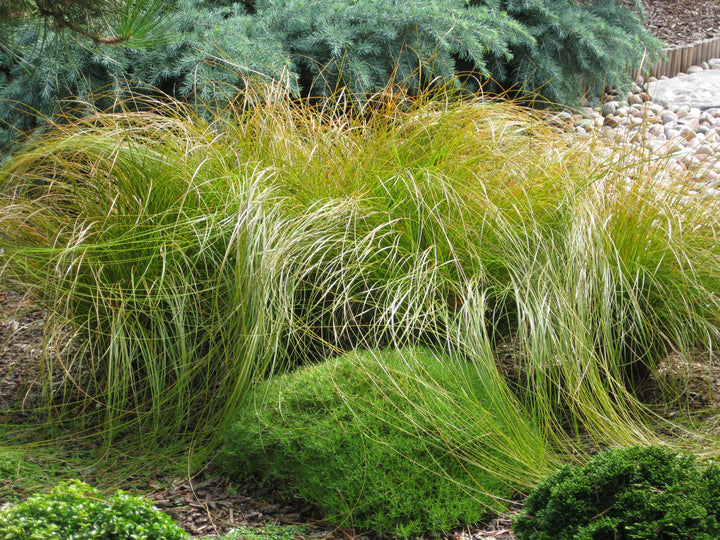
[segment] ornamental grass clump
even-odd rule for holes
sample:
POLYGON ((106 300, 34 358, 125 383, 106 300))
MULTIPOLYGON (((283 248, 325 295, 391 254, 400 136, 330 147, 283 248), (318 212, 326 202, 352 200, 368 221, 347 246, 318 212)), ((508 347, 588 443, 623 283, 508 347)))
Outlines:
POLYGON ((253 476, 260 482, 279 481, 282 489, 316 505, 327 518, 344 527, 402 537, 433 531, 449 532, 452 528, 480 521, 488 512, 502 509, 516 486, 504 476, 507 469, 542 466, 544 444, 526 420, 525 425, 504 426, 506 397, 483 381, 469 360, 444 352, 420 348, 406 348, 398 350, 355 351, 271 380, 254 390, 249 404, 238 411, 228 432, 219 458, 225 471, 237 479, 253 476), (480 448, 486 450, 482 462, 475 459, 480 448), (515 438, 522 433, 522 444, 515 438))
POLYGON ((269 250, 262 246, 278 225, 272 216, 270 192, 261 192, 252 179, 232 181, 223 174, 223 158, 206 145, 209 136, 188 123, 150 114, 91 118, 45 138, 39 146, 18 156, 3 176, 10 181, 3 216, 12 238, 5 275, 14 274, 47 311, 47 323, 59 332, 47 335, 49 346, 68 324, 77 347, 69 356, 46 354, 38 378, 43 386, 43 407, 64 408, 78 399, 89 399, 93 406, 81 413, 92 423, 105 423, 105 435, 130 428, 141 417, 143 428, 135 433, 151 441, 193 433, 197 421, 210 422, 222 409, 221 403, 235 403, 248 379, 262 366, 274 333, 266 327, 266 290, 258 268, 272 268, 262 262, 269 250))
POLYGON ((520 540, 587 540, 613 538, 624 540, 680 540, 685 539, 712 540, 720 536, 720 468, 716 463, 702 468, 692 456, 679 454, 666 447, 634 447, 607 451, 599 454, 583 466, 566 465, 539 484, 526 500, 523 515, 516 519, 513 529, 520 540))
MULTIPOLYGON (((439 346, 469 359, 504 401, 505 424, 522 426, 527 417, 548 443, 548 455, 502 472, 517 485, 530 486, 546 473, 547 463, 582 436, 603 443, 655 442, 651 409, 641 401, 641 387, 667 356, 709 362, 720 341, 720 217, 716 200, 691 190, 659 161, 636 159, 629 149, 611 148, 594 138, 574 139, 550 126, 545 116, 504 101, 466 100, 438 91, 426 100, 412 99, 395 86, 361 104, 344 94, 313 107, 290 101, 285 88, 277 86, 246 94, 222 115, 206 118, 181 105, 146 101, 139 112, 100 113, 54 125, 0 168, 0 260, 4 282, 23 291, 48 312, 46 346, 37 380, 42 412, 64 413, 74 427, 99 429, 106 441, 134 441, 146 446, 183 440, 210 450, 254 381, 359 348, 376 349, 421 345, 439 346), (61 348, 70 334, 75 347, 61 348)), ((526 431, 520 427, 507 433, 520 447, 526 431)), ((479 443, 475 462, 491 458, 479 443)), ((658 400, 671 401, 678 396, 666 391, 658 400)))
POLYGON ((719 338, 718 206, 712 198, 687 189, 688 180, 671 175, 662 161, 633 154, 632 148, 611 148, 593 138, 578 140, 552 131, 542 116, 506 103, 480 102, 456 104, 436 101, 404 111, 402 93, 391 92, 365 111, 373 111, 370 122, 352 128, 338 119, 323 130, 318 124, 286 122, 287 135, 280 144, 269 140, 267 156, 281 169, 277 186, 305 206, 319 199, 354 200, 365 219, 353 223, 351 234, 384 231, 384 241, 372 256, 387 254, 386 264, 357 265, 350 282, 361 286, 369 270, 387 286, 373 293, 390 292, 391 324, 404 312, 431 322, 436 336, 481 359, 485 347, 513 350, 511 384, 522 401, 547 428, 547 436, 565 446, 568 433, 591 435, 607 442, 655 440, 646 422, 648 410, 639 399, 641 390, 667 354, 710 360, 719 338), (288 140, 308 142, 287 145, 288 140))

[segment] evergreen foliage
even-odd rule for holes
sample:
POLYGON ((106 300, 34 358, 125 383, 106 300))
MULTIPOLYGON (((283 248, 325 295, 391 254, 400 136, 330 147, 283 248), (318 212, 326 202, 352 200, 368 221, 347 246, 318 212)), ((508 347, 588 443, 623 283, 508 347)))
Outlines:
MULTIPOLYGON (((114 78, 118 81, 113 87, 120 96, 126 91, 121 83, 128 64, 123 56, 112 55, 107 47, 99 47, 92 55, 78 43, 68 43, 35 24, 28 23, 22 26, 23 31, 17 31, 13 49, 3 48, 0 52, 0 61, 3 67, 0 77, 0 116, 4 128, 0 133, 0 143, 6 145, 20 133, 44 122, 41 115, 56 116, 77 107, 84 99, 103 108, 104 103, 95 90, 104 87, 114 78), (61 102, 71 96, 77 96, 77 101, 73 104, 61 102)), ((82 108, 77 113, 82 114, 82 108)))
POLYGON ((41 17, 57 18, 59 24, 68 19, 85 19, 102 17, 112 3, 107 0, 31 0, 0 0, 0 22, 10 22, 24 16, 35 15, 41 17))
POLYGON ((594 0, 583 2, 576 0, 472 0, 470 4, 493 6, 507 12, 514 20, 519 21, 534 40, 521 42, 511 46, 512 58, 508 63, 502 58, 495 60, 494 78, 507 88, 516 87, 532 93, 537 92, 554 103, 572 103, 586 91, 598 94, 606 86, 625 87, 629 81, 628 74, 632 69, 638 69, 643 60, 648 64, 651 57, 657 57, 662 44, 651 36, 642 26, 639 2, 633 2, 634 12, 619 0, 594 0))
POLYGON ((467 7, 465 0, 442 0, 434 2, 377 0, 258 0, 254 7, 271 29, 282 41, 305 85, 304 92, 312 94, 329 95, 344 87, 357 96, 377 91, 391 82, 402 82, 414 93, 420 91, 436 78, 448 80, 456 75, 455 59, 462 59, 484 76, 491 75, 484 59, 490 54, 509 61, 511 45, 530 44, 532 40, 519 24, 500 11, 482 6, 467 7))
POLYGON ((469 362, 460 358, 422 348, 406 348, 398 350, 355 351, 274 379, 254 389, 249 406, 240 408, 227 434, 221 460, 227 472, 241 479, 253 474, 261 481, 276 479, 284 489, 316 505, 327 518, 345 527, 400 537, 431 531, 447 530, 483 519, 490 508, 498 510, 504 505, 494 497, 508 497, 513 489, 499 479, 490 462, 479 463, 470 458, 467 451, 479 444, 491 446, 494 432, 505 428, 494 413, 496 399, 469 362))
MULTIPOLYGON (((11 26, 30 19, 36 24, 52 26, 55 30, 62 31, 68 30, 72 33, 94 42, 115 45, 120 44, 136 47, 148 47, 158 43, 156 34, 162 18, 162 12, 168 8, 168 2, 160 0, 0 0, 0 26, 11 26)), ((0 33, 0 40, 4 42, 8 35, 0 33)), ((6 28, 0 28, 1 33, 6 28)))
POLYGON ((490 78, 500 84, 490 89, 515 87, 529 94, 537 93, 554 102, 573 102, 587 89, 598 91, 604 84, 621 85, 627 78, 628 69, 639 64, 644 54, 659 46, 632 12, 619 1, 579 3, 575 0, 465 0, 402 1, 390 0, 251 0, 235 3, 224 0, 177 0, 164 21, 165 38, 162 44, 145 49, 113 47, 81 38, 69 42, 32 19, 13 28, 13 46, 4 49, 0 58, 0 118, 5 126, 0 142, 5 145, 21 132, 41 124, 38 116, 58 114, 57 102, 73 97, 112 103, 135 87, 151 93, 151 86, 180 99, 225 103, 235 97, 253 77, 282 81, 294 95, 329 95, 344 87, 360 99, 394 82, 402 82, 413 94, 433 84, 464 84, 473 90, 490 78), (466 71, 469 77, 456 77, 466 71))
POLYGON ((21 133, 44 124, 49 116, 56 118, 61 114, 80 115, 87 110, 83 102, 102 109, 127 98, 135 92, 168 94, 184 99, 198 98, 207 103, 216 99, 227 100, 233 97, 251 74, 262 73, 268 78, 294 81, 288 73, 289 61, 275 38, 254 19, 246 15, 240 7, 205 7, 195 0, 179 0, 177 9, 168 15, 164 25, 168 28, 167 38, 161 46, 149 49, 134 49, 84 42, 80 39, 69 42, 32 21, 16 27, 13 48, 0 49, 0 145, 5 146, 21 133))
POLYGON ((600 540, 611 538, 622 540, 682 540, 690 538, 701 540, 715 540, 720 534, 720 469, 716 464, 702 469, 692 457, 676 453, 664 447, 633 447, 601 453, 583 467, 567 465, 541 483, 526 500, 525 513, 515 521, 514 530, 520 540, 600 540))

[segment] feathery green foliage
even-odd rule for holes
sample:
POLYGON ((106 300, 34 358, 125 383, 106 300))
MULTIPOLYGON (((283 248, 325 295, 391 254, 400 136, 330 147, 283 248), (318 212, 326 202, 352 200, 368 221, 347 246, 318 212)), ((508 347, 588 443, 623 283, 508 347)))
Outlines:
POLYGON ((344 527, 402 537, 433 531, 448 531, 457 526, 480 521, 490 509, 497 511, 513 490, 503 478, 504 470, 526 468, 526 458, 534 468, 543 469, 543 443, 527 424, 512 433, 524 442, 524 448, 507 446, 506 428, 497 409, 508 405, 503 396, 480 379, 471 362, 447 353, 408 348, 395 351, 357 351, 274 379, 255 389, 251 402, 239 411, 227 433, 220 459, 226 472, 240 478, 255 476, 259 481, 280 480, 284 489, 318 506, 325 516, 344 527), (469 460, 468 449, 484 448, 484 461, 469 460))

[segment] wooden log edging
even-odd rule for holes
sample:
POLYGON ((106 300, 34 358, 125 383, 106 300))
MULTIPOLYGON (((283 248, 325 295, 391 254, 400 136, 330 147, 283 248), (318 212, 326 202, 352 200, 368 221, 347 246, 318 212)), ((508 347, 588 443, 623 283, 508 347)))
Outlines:
POLYGON ((659 78, 663 76, 673 77, 682 72, 684 73, 690 67, 694 65, 698 65, 713 58, 720 58, 720 37, 703 40, 692 44, 669 48, 664 51, 667 59, 662 61, 652 62, 647 74, 659 78))

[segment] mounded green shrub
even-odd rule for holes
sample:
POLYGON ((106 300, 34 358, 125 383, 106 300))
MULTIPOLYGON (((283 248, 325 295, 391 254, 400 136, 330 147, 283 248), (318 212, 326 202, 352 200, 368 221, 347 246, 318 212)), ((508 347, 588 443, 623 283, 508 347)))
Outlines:
POLYGON ((622 540, 712 540, 720 537, 720 467, 714 464, 702 469, 693 457, 677 453, 663 447, 652 446, 620 449, 600 453, 584 466, 566 465, 538 485, 526 500, 525 513, 515 521, 514 530, 519 540, 603 540, 611 538, 622 540))
POLYGON ((149 500, 119 492, 114 496, 105 497, 97 490, 80 481, 61 483, 48 493, 35 495, 16 505, 0 510, 0 539, 7 540, 17 539, 68 540, 111 540, 124 539, 147 540, 180 540, 190 538, 188 534, 177 526, 172 519, 152 506, 149 500))
MULTIPOLYGON (((469 456, 480 447, 491 448, 497 435, 512 428, 501 423, 493 413, 494 401, 504 402, 484 385, 468 361, 421 348, 408 348, 395 351, 356 351, 272 380, 257 388, 248 404, 239 410, 225 438, 220 460, 226 472, 240 479, 253 474, 259 481, 278 480, 284 489, 316 505, 327 518, 346 527, 403 537, 475 523, 488 515, 488 509, 499 510, 504 505, 497 498, 510 496, 514 491, 498 474, 492 462, 481 463, 469 456)), ((495 450, 496 459, 513 460, 495 450)))

